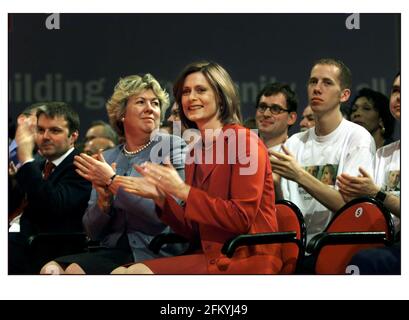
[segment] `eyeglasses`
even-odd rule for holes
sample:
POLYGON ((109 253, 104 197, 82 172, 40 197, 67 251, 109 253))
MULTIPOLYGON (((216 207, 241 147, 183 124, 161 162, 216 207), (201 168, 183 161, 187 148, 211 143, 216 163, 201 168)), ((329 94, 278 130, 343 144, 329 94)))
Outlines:
POLYGON ((272 115, 278 115, 284 112, 289 112, 289 110, 282 108, 280 105, 274 104, 270 106, 269 106, 265 104, 259 104, 256 108, 259 112, 264 113, 268 109, 272 115))

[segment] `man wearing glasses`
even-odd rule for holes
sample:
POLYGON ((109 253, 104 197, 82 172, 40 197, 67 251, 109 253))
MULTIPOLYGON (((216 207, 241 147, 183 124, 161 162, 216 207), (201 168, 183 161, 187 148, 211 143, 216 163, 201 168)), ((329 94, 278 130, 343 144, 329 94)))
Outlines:
POLYGON ((337 186, 325 184, 320 180, 326 166, 330 165, 334 168, 337 176, 344 172, 354 176, 359 176, 359 166, 373 176, 374 168, 375 143, 371 135, 361 127, 343 118, 340 108, 341 103, 349 99, 351 92, 351 75, 350 71, 343 62, 333 59, 320 59, 313 65, 307 85, 309 103, 314 113, 315 121, 315 126, 303 132, 293 135, 285 144, 282 149, 282 153, 270 151, 270 161, 274 172, 282 177, 281 186, 284 198, 293 202, 299 207, 304 216, 307 229, 307 242, 316 234, 323 231, 331 219, 333 213, 339 209, 346 203, 337 186), (317 176, 312 175, 304 168, 313 166, 318 167, 317 176))
POLYGON ((268 150, 279 151, 282 143, 286 141, 288 137, 288 128, 295 123, 297 118, 297 99, 295 94, 287 84, 277 83, 270 83, 263 88, 259 93, 257 97, 256 113, 255 117, 256 121, 256 125, 260 136, 268 150))

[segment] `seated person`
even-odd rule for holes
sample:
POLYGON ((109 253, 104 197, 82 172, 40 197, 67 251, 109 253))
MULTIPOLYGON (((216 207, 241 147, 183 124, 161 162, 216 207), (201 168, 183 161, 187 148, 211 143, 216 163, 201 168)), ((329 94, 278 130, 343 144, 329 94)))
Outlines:
POLYGON ((336 175, 346 173, 357 176, 359 166, 365 168, 368 172, 373 173, 375 146, 373 138, 366 129, 343 118, 340 108, 341 104, 349 100, 351 83, 351 73, 349 69, 343 62, 333 59, 319 59, 312 67, 307 87, 309 100, 315 119, 315 126, 307 130, 291 136, 282 147, 283 153, 275 151, 270 151, 270 160, 274 172, 281 177, 281 188, 284 199, 289 200, 296 204, 304 215, 307 231, 307 243, 315 235, 323 231, 331 220, 334 213, 347 203, 335 184, 336 175), (308 173, 305 168, 315 166, 319 168, 318 176, 308 173))
POLYGON ((148 249, 149 242, 158 234, 170 231, 168 226, 156 216, 154 201, 124 191, 120 186, 134 176, 137 182, 141 176, 132 166, 149 161, 162 164, 165 157, 169 156, 179 175, 184 179, 184 143, 181 138, 157 132, 160 120, 161 110, 169 104, 168 95, 150 74, 142 76, 134 75, 120 79, 111 98, 106 105, 111 124, 117 131, 119 135, 125 137, 125 143, 99 154, 96 159, 85 154, 75 157, 75 163, 79 174, 94 185, 87 209, 83 218, 83 224, 88 235, 92 240, 100 241, 102 248, 86 253, 61 257, 45 265, 41 270, 41 274, 107 274, 118 266, 151 258, 178 254, 183 247, 179 245, 168 245, 157 255, 148 249))
MULTIPOLYGON (((74 148, 74 144, 78 137, 79 123, 79 115, 63 102, 48 102, 37 110, 37 120, 34 124, 27 121, 21 121, 18 126, 16 136, 18 161, 22 164, 16 173, 17 189, 23 191, 25 197, 25 201, 22 207, 19 232, 9 232, 9 274, 22 274, 38 272, 41 266, 35 271, 35 261, 31 258, 27 240, 32 236, 42 232, 65 233, 83 231, 81 222, 91 191, 91 184, 75 172, 73 161, 78 152, 74 148), (33 153, 35 142, 45 160, 35 160, 33 153)), ((47 262, 42 260, 41 264, 47 262)))
POLYGON ((362 88, 352 102, 350 117, 351 121, 360 125, 367 129, 374 138, 377 149, 390 143, 393 142, 392 137, 394 129, 394 119, 389 111, 389 102, 387 97, 381 93, 368 88, 362 88))
POLYGON ((110 139, 103 137, 97 137, 87 141, 84 145, 84 147, 83 152, 91 156, 98 153, 100 151, 104 151, 111 148, 115 147, 115 144, 110 139))
MULTIPOLYGON (((342 174, 337 178, 340 191, 346 199, 351 199, 366 195, 374 197, 381 201, 386 208, 389 209, 394 216, 395 224, 395 230, 399 229, 399 220, 401 216, 400 199, 400 188, 395 188, 400 182, 397 172, 400 174, 400 140, 378 149, 376 155, 375 172, 374 181, 369 173, 362 168, 360 168, 361 177, 353 177, 346 174, 342 174)), ((385 248, 364 250, 356 254, 349 263, 358 267, 360 274, 400 274, 401 268, 401 250, 399 241, 392 246, 385 248)), ((393 117, 400 122, 400 72, 394 80, 390 98, 390 111, 393 117)))

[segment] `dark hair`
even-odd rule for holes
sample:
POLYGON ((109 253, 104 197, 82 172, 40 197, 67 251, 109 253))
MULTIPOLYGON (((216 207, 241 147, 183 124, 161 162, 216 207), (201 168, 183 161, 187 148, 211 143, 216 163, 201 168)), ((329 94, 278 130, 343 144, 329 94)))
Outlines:
POLYGON ((328 168, 331 175, 332 182, 335 182, 336 180, 336 171, 334 165, 330 164, 325 164, 327 165, 324 165, 322 169, 321 176, 320 178, 322 179, 322 175, 323 175, 326 168, 328 168))
POLYGON ((289 112, 297 112, 298 102, 297 97, 295 93, 290 87, 289 84, 276 82, 277 83, 272 83, 268 84, 258 93, 256 101, 256 105, 259 103, 262 96, 266 96, 267 97, 281 93, 285 96, 287 105, 289 112))
POLYGON ((389 110, 389 99, 383 94, 379 92, 373 90, 369 88, 362 88, 354 98, 351 104, 351 110, 350 114, 352 114, 352 108, 355 103, 359 98, 363 97, 367 98, 374 108, 378 113, 383 122, 385 130, 384 135, 383 133, 384 138, 388 138, 392 136, 394 129, 394 119, 392 115, 389 110))
POLYGON ((186 66, 176 80, 173 89, 175 99, 179 106, 180 116, 182 122, 186 128, 197 128, 196 124, 188 119, 184 114, 182 104, 182 96, 184 83, 187 76, 193 73, 201 72, 205 77, 214 91, 216 96, 217 102, 220 106, 219 120, 223 123, 223 125, 231 123, 241 123, 240 102, 237 90, 230 76, 224 68, 218 64, 214 62, 201 61, 192 63, 186 66))
POLYGON ((166 110, 164 114, 163 120, 161 124, 161 127, 172 127, 171 123, 168 120, 168 119, 171 115, 172 110, 174 102, 172 102, 166 110))
POLYGON ((349 68, 340 60, 335 59, 331 58, 323 58, 314 62, 313 67, 317 65, 333 65, 339 68, 340 72, 339 77, 341 89, 350 89, 352 86, 352 74, 349 68))
POLYGON ((96 120, 94 121, 93 121, 88 129, 98 126, 102 126, 103 128, 103 137, 107 138, 113 142, 113 143, 118 144, 118 135, 110 125, 104 121, 100 120, 96 120))
POLYGON ((399 72, 401 71, 397 72, 393 79, 392 83, 391 90, 393 89, 393 83, 395 82, 396 78, 401 76, 401 72, 399 72))
POLYGON ((51 102, 45 102, 40 105, 45 107, 40 107, 37 111, 36 115, 38 120, 40 115, 44 114, 47 118, 63 117, 68 123, 69 135, 76 131, 79 131, 80 122, 78 113, 72 109, 69 105, 63 102, 53 101, 51 102))

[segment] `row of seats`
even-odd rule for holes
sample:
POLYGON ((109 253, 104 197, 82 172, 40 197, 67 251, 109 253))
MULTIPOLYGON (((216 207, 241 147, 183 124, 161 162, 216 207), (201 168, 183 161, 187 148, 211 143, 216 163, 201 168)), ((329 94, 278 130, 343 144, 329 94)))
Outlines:
MULTIPOLYGON (((348 203, 336 213, 325 231, 313 237, 306 246, 306 229, 303 216, 298 207, 289 201, 281 200, 276 203, 279 232, 240 235, 226 242, 222 249, 222 253, 231 258, 238 247, 260 244, 268 244, 281 243, 283 266, 280 274, 290 274, 303 273, 303 263, 307 255, 312 262, 312 269, 315 274, 342 274, 351 273, 348 263, 354 254, 363 249, 392 245, 394 238, 394 227, 392 217, 388 210, 379 202, 375 199, 370 197, 362 197, 348 203)), ((38 234, 30 239, 31 252, 38 257, 39 264, 49 261, 58 256, 77 253, 98 248, 98 243, 91 243, 83 232, 74 234, 38 234)), ((184 238, 174 234, 161 234, 153 239, 149 247, 154 252, 158 252, 164 244, 171 243, 186 242, 184 238)))
MULTIPOLYGON (((239 247, 260 244, 268 244, 281 243, 283 267, 280 273, 285 274, 305 273, 304 260, 308 254, 312 263, 313 274, 346 274, 355 272, 353 268, 349 268, 348 264, 354 254, 361 250, 377 247, 388 246, 394 242, 394 227, 391 214, 382 204, 372 197, 362 197, 349 202, 336 213, 325 231, 313 237, 306 246, 306 229, 302 213, 296 205, 289 201, 281 200, 276 203, 279 232, 241 235, 234 238, 225 243, 222 249, 222 253, 229 257, 233 257, 235 250, 239 247)), ((184 239, 174 234, 163 234, 156 237, 150 244, 150 249, 157 253, 165 243, 172 243, 184 241, 184 239)))

